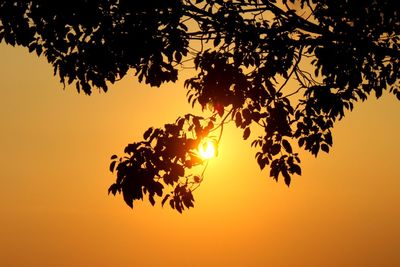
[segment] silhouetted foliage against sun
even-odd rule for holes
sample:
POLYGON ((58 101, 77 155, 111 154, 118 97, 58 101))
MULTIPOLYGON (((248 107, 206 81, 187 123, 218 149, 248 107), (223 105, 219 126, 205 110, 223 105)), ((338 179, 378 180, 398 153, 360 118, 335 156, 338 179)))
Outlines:
POLYGON ((178 211, 193 207, 193 191, 203 180, 204 172, 196 175, 193 170, 206 164, 197 151, 201 141, 215 130, 215 143, 219 143, 224 125, 230 122, 243 131, 243 139, 253 138, 252 145, 258 149, 255 159, 262 170, 269 165, 269 175, 277 181, 281 176, 288 186, 294 174, 301 175, 300 160, 296 149, 301 148, 317 156, 320 151, 328 152, 333 143, 331 129, 357 101, 365 101, 372 93, 378 98, 387 90, 400 100, 399 75, 400 1, 396 0, 288 0, 168 0, 155 0, 139 1, 121 0, 17 1, 3 0, 0 4, 0 41, 26 47, 37 55, 46 57, 63 84, 74 84, 77 90, 89 95, 94 87, 107 92, 108 85, 122 79, 132 68, 139 81, 158 87, 165 82, 176 82, 179 68, 194 67, 196 75, 185 81, 189 103, 214 111, 210 118, 188 114, 161 128, 151 128, 144 133, 144 140, 126 146, 124 157, 113 156, 110 170, 116 173, 116 182, 108 189, 111 194, 122 193, 126 203, 132 208, 134 200, 148 198, 151 204, 155 205, 155 196, 178 211), (263 134, 257 137, 250 135, 258 126, 263 134))

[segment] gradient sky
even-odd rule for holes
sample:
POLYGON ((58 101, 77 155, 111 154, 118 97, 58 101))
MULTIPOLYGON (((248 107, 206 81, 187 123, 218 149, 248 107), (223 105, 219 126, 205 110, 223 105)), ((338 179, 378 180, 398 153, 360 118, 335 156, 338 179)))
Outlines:
POLYGON ((182 81, 159 88, 152 88, 139 84, 132 75, 111 87, 108 93, 94 92, 91 97, 76 93, 74 86, 63 88, 44 59, 28 54, 27 50, 0 44, 0 172, 0 266, 172 266, 176 267, 197 266, 400 266, 400 179, 399 169, 400 103, 392 96, 387 94, 377 101, 374 97, 359 105, 334 127, 334 147, 329 155, 322 154, 316 159, 302 151, 303 176, 294 178, 290 188, 269 178, 268 171, 261 172, 254 159, 255 151, 250 148, 250 142, 241 141, 242 132, 227 128, 222 141, 219 157, 211 161, 203 184, 195 193, 195 208, 180 214, 170 208, 152 207, 147 202, 135 202, 133 211, 124 204, 121 196, 107 196, 107 189, 115 178, 108 170, 110 156, 115 153, 121 154, 125 145, 141 138, 143 132, 150 126, 161 126, 192 110, 186 101, 182 81))

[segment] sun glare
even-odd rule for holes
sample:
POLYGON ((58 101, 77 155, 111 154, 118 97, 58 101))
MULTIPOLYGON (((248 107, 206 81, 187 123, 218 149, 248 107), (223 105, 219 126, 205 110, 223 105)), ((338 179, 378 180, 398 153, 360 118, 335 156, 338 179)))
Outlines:
POLYGON ((200 143, 199 148, 199 153, 202 158, 206 160, 216 156, 216 145, 215 141, 207 139, 200 143))

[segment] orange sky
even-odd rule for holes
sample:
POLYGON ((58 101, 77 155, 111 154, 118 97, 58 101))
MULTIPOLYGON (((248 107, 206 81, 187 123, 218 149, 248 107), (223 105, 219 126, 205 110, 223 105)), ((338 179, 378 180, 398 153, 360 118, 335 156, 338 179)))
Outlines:
POLYGON ((258 168, 249 142, 241 141, 241 131, 228 128, 224 135, 218 158, 211 160, 204 183, 195 193, 195 207, 181 215, 168 208, 152 207, 146 202, 136 202, 133 210, 124 204, 121 197, 107 196, 107 188, 115 179, 108 171, 109 157, 115 153, 121 153, 127 143, 140 139, 143 132, 150 126, 160 126, 191 110, 186 101, 182 81, 156 89, 138 84, 132 76, 111 87, 107 94, 94 92, 92 96, 78 95, 72 86, 63 90, 48 63, 24 50, 0 44, 0 166, 2 173, 0 181, 0 266, 172 266, 177 267, 196 266, 397 266, 400 261, 400 184, 399 165, 400 103, 392 96, 386 95, 377 102, 373 96, 368 102, 356 105, 356 110, 335 126, 334 133, 334 148, 329 155, 322 154, 317 160, 302 152, 303 177, 295 177, 289 189, 282 182, 276 183, 258 168))

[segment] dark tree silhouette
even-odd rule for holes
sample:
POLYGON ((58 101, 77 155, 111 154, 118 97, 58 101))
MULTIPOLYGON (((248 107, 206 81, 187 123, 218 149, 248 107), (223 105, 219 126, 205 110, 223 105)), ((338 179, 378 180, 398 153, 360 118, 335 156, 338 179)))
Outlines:
POLYGON ((108 85, 124 77, 131 68, 140 81, 155 86, 178 80, 178 68, 193 66, 197 72, 196 76, 185 81, 189 103, 213 110, 213 115, 207 118, 188 114, 161 128, 149 128, 144 134, 144 140, 126 146, 124 157, 113 156, 110 170, 116 173, 116 181, 108 190, 113 194, 122 193, 126 203, 133 208, 133 201, 147 196, 153 206, 156 195, 162 198, 162 206, 167 200, 171 207, 180 212, 193 206, 193 191, 203 181, 203 175, 194 175, 193 168, 204 164, 197 151, 199 144, 213 130, 220 134, 214 141, 218 143, 225 123, 232 122, 243 131, 243 139, 248 139, 254 127, 260 127, 264 132, 251 143, 258 149, 256 159, 261 169, 269 165, 271 178, 277 180, 281 175, 288 186, 294 174, 301 175, 300 160, 294 149, 298 146, 317 156, 320 150, 327 152, 332 145, 331 130, 335 122, 344 116, 346 110, 352 110, 355 102, 366 100, 373 92, 378 99, 385 89, 400 99, 399 74, 400 2, 396 0, 280 0, 168 0, 133 1, 129 0, 78 0, 60 1, 42 0, 20 1, 3 0, 0 4, 0 41, 26 47, 37 55, 46 57, 63 84, 75 84, 77 90, 89 95, 94 87, 107 92, 108 85))

